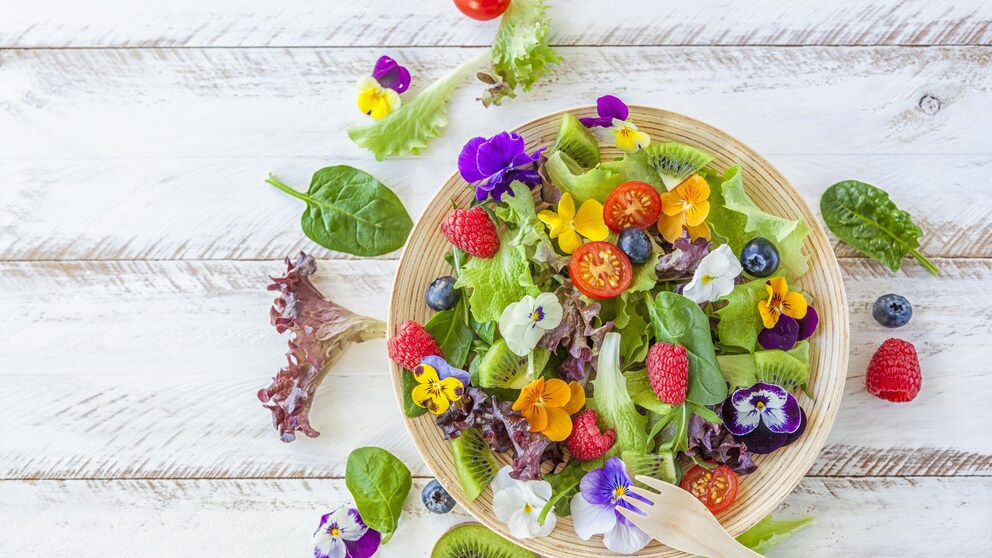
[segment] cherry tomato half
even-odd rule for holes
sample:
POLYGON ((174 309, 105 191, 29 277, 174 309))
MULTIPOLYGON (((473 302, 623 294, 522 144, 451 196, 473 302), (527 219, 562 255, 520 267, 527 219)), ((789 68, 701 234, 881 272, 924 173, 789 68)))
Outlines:
POLYGON ((614 297, 626 290, 632 280, 632 268, 628 257, 616 246, 608 242, 597 241, 583 244, 573 253, 569 265, 570 276, 576 288, 584 294, 594 299, 605 299, 614 297))
POLYGON ((604 205, 604 220, 609 229, 618 233, 629 227, 635 227, 645 230, 656 222, 661 214, 662 204, 661 197, 657 190, 647 183, 636 181, 631 181, 619 185, 606 199, 604 205))
POLYGON ((482 21, 489 20, 496 18, 503 14, 510 4, 510 0, 454 0, 456 7, 464 14, 471 18, 482 21))
POLYGON ((738 481, 736 473, 725 465, 720 465, 713 469, 709 469, 696 465, 686 472, 681 483, 681 487, 689 492, 699 500, 714 514, 724 510, 730 506, 736 498, 738 490, 738 481))

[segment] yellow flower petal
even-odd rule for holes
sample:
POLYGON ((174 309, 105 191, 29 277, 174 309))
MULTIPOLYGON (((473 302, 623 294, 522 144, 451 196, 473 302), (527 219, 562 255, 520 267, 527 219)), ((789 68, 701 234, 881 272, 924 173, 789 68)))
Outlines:
POLYGON ((557 213, 560 219, 561 219, 566 223, 570 223, 575 216, 576 211, 574 201, 572 197, 569 193, 563 193, 558 203, 557 213))
POLYGON ((677 189, 661 193, 662 209, 662 213, 667 216, 674 216, 681 215, 684 211, 684 207, 685 201, 678 189, 677 189))
POLYGON ((690 236, 691 240, 696 240, 698 238, 703 238, 707 240, 711 240, 711 232, 706 222, 696 226, 687 226, 690 236))
POLYGON ((572 421, 568 413, 559 408, 550 407, 546 409, 546 427, 539 431, 551 440, 555 442, 563 441, 568 438, 572 430, 572 421))
POLYGON ((527 420, 530 427, 529 432, 540 432, 548 426, 548 416, 547 409, 541 405, 534 405, 521 411, 523 415, 527 420))
POLYGON ((375 85, 360 89, 357 102, 360 111, 371 116, 372 118, 379 119, 383 118, 395 110, 400 107, 401 101, 397 92, 391 89, 380 87, 377 82, 375 85))
POLYGON ((568 403, 561 409, 567 413, 567 414, 572 415, 579 411, 584 406, 586 399, 584 388, 575 381, 569 383, 571 395, 568 403))
POLYGON ((804 318, 808 310, 808 304, 803 295, 797 292, 789 292, 783 297, 782 304, 782 313, 787 315, 796 319, 800 319, 804 318))
POLYGON ((688 207, 685 212, 686 218, 686 222, 688 226, 697 226, 703 223, 710 211, 710 203, 704 200, 693 204, 688 207))
POLYGON ((783 300, 788 292, 788 285, 786 279, 779 277, 775 277, 766 281, 766 289, 769 295, 769 302, 771 303, 773 299, 777 298, 779 301, 783 300))
POLYGON ((464 386, 461 381, 454 377, 449 377, 440 381, 441 394, 449 401, 456 401, 460 400, 464 392, 464 386))
POLYGON ((555 239, 565 230, 567 223, 563 221, 559 215, 549 210, 543 210, 537 214, 538 219, 542 221, 549 229, 549 234, 550 238, 555 239))
POLYGON ((572 227, 568 227, 567 231, 560 235, 558 239, 560 249, 567 254, 572 254, 583 243, 581 237, 572 227))
POLYGON ((695 205, 707 200, 711 193, 709 185, 706 180, 698 175, 692 175, 676 187, 676 190, 679 190, 683 198, 689 203, 695 205))
POLYGON ((414 368, 413 373, 416 381, 420 384, 432 384, 438 382, 439 378, 437 370, 431 366, 423 363, 414 368))
POLYGON ((427 407, 432 397, 431 389, 432 389, 430 384, 419 384, 414 387, 411 393, 411 398, 416 405, 420 407, 427 407))
POLYGON ((521 411, 532 406, 539 396, 544 386, 544 378, 539 378, 522 389, 520 394, 511 408, 516 411, 521 411))
POLYGON ((450 403, 447 399, 440 395, 436 396, 438 397, 433 397, 431 401, 427 407, 429 411, 433 414, 439 415, 444 413, 450 407, 450 403))
POLYGON ((685 220, 684 214, 681 212, 675 215, 661 215, 657 223, 658 229, 667 242, 672 243, 677 239, 682 236, 682 231, 685 220))
POLYGON ((553 378, 546 381, 545 387, 541 395, 542 400, 544 405, 548 407, 562 407, 567 404, 571 396, 571 392, 567 383, 557 378, 553 378))
POLYGON ((604 221, 603 210, 603 205, 596 200, 591 199, 584 202, 573 220, 572 224, 574 228, 578 233, 587 238, 594 241, 601 241, 606 239, 609 234, 609 230, 604 221))
POLYGON ((777 323, 780 315, 777 309, 773 307, 766 301, 758 301, 758 307, 759 313, 762 319, 763 324, 765 328, 773 328, 777 323))

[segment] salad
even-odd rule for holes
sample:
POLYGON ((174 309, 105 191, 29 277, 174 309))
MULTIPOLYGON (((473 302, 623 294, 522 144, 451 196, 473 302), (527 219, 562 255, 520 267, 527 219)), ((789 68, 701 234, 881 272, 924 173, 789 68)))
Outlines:
POLYGON ((755 456, 784 450, 803 435, 807 418, 795 395, 809 386, 809 341, 819 322, 813 303, 796 285, 809 266, 801 244, 810 230, 803 220, 791 220, 761 211, 746 193, 746 168, 714 168, 712 155, 696 147, 646 135, 630 118, 628 107, 615 96, 600 97, 594 118, 565 114, 553 144, 534 146, 512 131, 468 140, 458 158, 458 170, 477 194, 469 207, 454 207, 439 230, 453 245, 446 258, 452 271, 425 286, 425 302, 435 313, 424 325, 408 320, 388 342, 389 355, 401 368, 406 416, 430 415, 448 441, 464 494, 471 500, 491 486, 494 512, 515 538, 546 537, 557 528, 557 518, 570 516, 576 534, 586 540, 599 537, 610 552, 630 555, 647 545, 651 539, 620 515, 635 475, 643 474, 683 486, 715 513, 734 507, 739 477, 756 471, 755 456), (494 454, 509 455, 509 465, 501 468, 494 454), (617 159, 603 156, 614 147, 623 155, 617 159))

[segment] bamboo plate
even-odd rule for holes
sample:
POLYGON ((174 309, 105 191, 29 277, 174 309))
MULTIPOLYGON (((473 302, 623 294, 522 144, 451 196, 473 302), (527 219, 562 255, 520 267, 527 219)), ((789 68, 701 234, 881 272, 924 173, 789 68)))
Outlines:
MULTIPOLYGON (((811 388, 814 398, 800 396, 799 401, 808 414, 808 427, 802 439, 787 448, 756 459, 759 466, 755 473, 742 477, 737 502, 718 517, 730 534, 737 536, 774 510, 799 483, 824 445, 840 405, 848 362, 848 311, 841 273, 834 252, 812 210, 780 172, 748 146, 713 126, 679 114, 653 108, 631 106, 630 119, 656 142, 674 140, 707 150, 715 156, 712 166, 721 170, 739 162, 743 167, 746 191, 763 210, 792 219, 803 217, 812 229, 804 245, 810 256, 810 270, 798 283, 819 313, 820 325, 811 341, 811 388)), ((391 336, 406 319, 424 323, 432 313, 424 302, 424 291, 434 278, 451 272, 442 255, 451 247, 438 228, 450 210, 452 197, 464 208, 474 194, 456 172, 440 189, 415 226, 400 259, 393 287, 387 327, 391 336)), ((496 532, 545 557, 597 558, 609 555, 598 535, 584 542, 574 532, 570 518, 561 518, 549 538, 514 540, 506 527, 492 512, 492 491, 488 489, 474 501, 467 500, 457 479, 451 454, 431 414, 404 420, 420 454, 440 482, 470 514, 496 532)), ((586 106, 551 114, 526 123, 514 129, 525 139, 528 150, 553 143, 563 112, 568 112, 581 116, 595 116, 595 106, 586 106)), ((686 555, 654 542, 635 556, 672 557, 686 555)), ((394 392, 402 410, 401 368, 390 362, 394 392)), ((620 155, 615 149, 603 149, 604 160, 620 155)), ((509 463, 509 455, 497 456, 503 464, 509 463)))

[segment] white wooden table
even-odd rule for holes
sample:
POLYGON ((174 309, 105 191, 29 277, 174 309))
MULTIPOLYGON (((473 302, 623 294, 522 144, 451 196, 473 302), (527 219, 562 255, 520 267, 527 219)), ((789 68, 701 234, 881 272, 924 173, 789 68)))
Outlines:
POLYGON ((315 247, 298 230, 302 205, 262 183, 268 171, 303 187, 315 169, 340 162, 363 167, 394 187, 414 216, 451 171, 460 145, 471 135, 490 134, 554 110, 592 102, 603 93, 692 115, 740 136, 779 167, 815 207, 824 188, 851 176, 887 188, 927 232, 924 249, 944 271, 935 279, 911 261, 896 275, 838 244, 851 306, 852 359, 841 413, 825 451, 780 512, 784 515, 815 514, 820 523, 779 547, 774 556, 988 556, 992 547, 992 357, 992 5, 985 0, 811 0, 682 2, 555 0, 552 40, 566 60, 560 69, 528 94, 488 111, 475 101, 479 86, 462 87, 451 106, 449 130, 423 156, 380 163, 348 141, 345 129, 363 120, 354 107, 354 82, 383 53, 411 67, 417 89, 488 44, 497 24, 466 20, 445 0, 351 2, 291 0, 102 0, 3 0, 0 17, 0 380, 0 556, 304 556, 319 516, 348 496, 342 478, 346 455, 359 445, 379 445, 399 455, 418 478, 395 542, 381 549, 382 557, 426 556, 442 531, 469 518, 459 510, 442 517, 424 512, 418 490, 430 476, 408 438, 390 388, 382 341, 352 349, 320 388, 312 418, 322 437, 281 444, 255 394, 282 364, 286 341, 268 323, 267 275, 281 271, 281 258, 304 248, 321 258, 319 286, 358 312, 383 318, 396 256, 358 261, 315 247), (869 308, 878 294, 905 293, 915 305, 914 321, 896 334, 916 343, 924 371, 924 391, 912 405, 889 405, 864 392, 866 360, 888 333, 872 321, 869 308), (373 408, 377 420, 354 421, 373 408))

